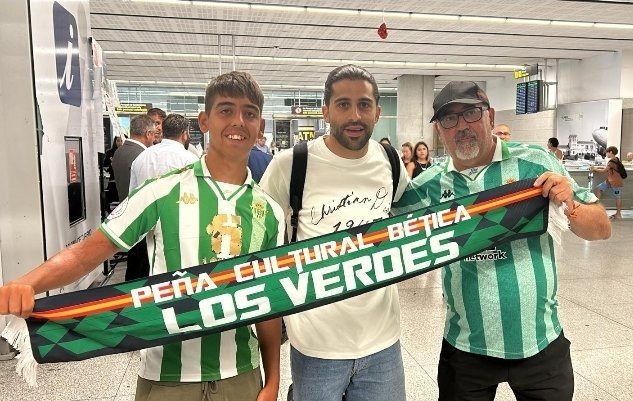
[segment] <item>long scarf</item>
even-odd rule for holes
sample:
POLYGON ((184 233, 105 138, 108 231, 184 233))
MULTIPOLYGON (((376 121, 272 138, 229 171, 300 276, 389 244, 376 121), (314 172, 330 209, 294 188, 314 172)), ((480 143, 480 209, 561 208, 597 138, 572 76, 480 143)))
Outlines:
POLYGON ((2 334, 24 354, 18 368, 29 382, 34 384, 36 364, 28 359, 32 356, 39 363, 71 361, 147 348, 190 339, 310 309, 368 292, 419 275, 493 247, 497 244, 543 233, 547 229, 548 203, 531 179, 517 182, 369 224, 262 251, 119 284, 38 299, 32 316, 27 319, 28 332, 13 319, 2 334))

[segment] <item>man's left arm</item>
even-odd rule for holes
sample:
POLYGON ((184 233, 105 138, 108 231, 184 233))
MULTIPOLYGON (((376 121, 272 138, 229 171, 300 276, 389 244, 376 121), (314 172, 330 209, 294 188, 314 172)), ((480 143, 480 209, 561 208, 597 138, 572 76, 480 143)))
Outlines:
POLYGON ((565 215, 569 218, 571 231, 579 237, 588 240, 597 240, 608 239, 611 235, 611 225, 605 209, 598 203, 582 203, 574 200, 574 194, 571 183, 568 177, 554 172, 545 172, 535 180, 534 186, 541 188, 543 197, 549 198, 551 202, 566 208, 565 215))

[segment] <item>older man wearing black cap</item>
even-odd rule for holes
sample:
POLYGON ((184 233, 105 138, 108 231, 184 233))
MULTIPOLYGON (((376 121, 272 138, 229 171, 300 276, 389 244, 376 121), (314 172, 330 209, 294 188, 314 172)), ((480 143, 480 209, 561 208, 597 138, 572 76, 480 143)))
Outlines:
MULTIPOLYGON (((550 224, 547 232, 541 235, 496 245, 494 252, 486 251, 482 257, 473 256, 445 267, 442 272, 443 293, 447 306, 444 336, 438 369, 439 400, 493 400, 499 383, 507 381, 519 400, 567 401, 573 398, 574 381, 568 341, 564 336, 557 312, 558 307, 553 235, 557 225, 550 224)), ((393 213, 402 213, 525 179, 536 178, 534 186, 542 188, 542 196, 550 199, 550 214, 568 218, 570 230, 580 237, 589 240, 607 239, 612 230, 605 210, 590 191, 577 185, 555 157, 541 147, 504 142, 492 134, 495 113, 485 92, 474 82, 450 82, 436 97, 431 121, 449 156, 445 162, 435 164, 413 180, 408 190, 392 209, 393 213)))

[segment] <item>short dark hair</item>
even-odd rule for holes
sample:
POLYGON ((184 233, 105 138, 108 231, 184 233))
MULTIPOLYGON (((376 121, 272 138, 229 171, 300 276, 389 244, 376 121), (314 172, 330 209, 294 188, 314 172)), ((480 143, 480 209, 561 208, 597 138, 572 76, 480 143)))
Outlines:
POLYGON ((167 116, 167 114, 162 109, 158 108, 152 108, 148 110, 147 115, 151 117, 152 116, 156 115, 159 116, 163 121, 167 116))
POLYGON ((389 144, 390 146, 391 144, 391 142, 389 138, 388 137, 384 137, 379 140, 380 143, 385 142, 389 144))
POLYGON ((610 146, 606 148, 605 152, 611 152, 614 156, 618 154, 618 150, 617 147, 613 146, 610 146))
POLYGON ((141 136, 154 129, 154 123, 148 115, 139 115, 132 118, 130 124, 130 136, 141 136))
POLYGON ((205 113, 210 113, 215 96, 220 95, 230 97, 245 97, 258 106, 261 114, 263 109, 264 99, 263 93, 254 78, 249 73, 237 71, 233 71, 218 76, 211 80, 206 89, 205 94, 205 113))
POLYGON ((183 116, 179 114, 169 114, 165 119, 162 124, 162 130, 164 138, 173 139, 177 139, 183 132, 188 130, 189 126, 189 121, 183 116))
POLYGON ((368 82, 372 85, 373 95, 377 105, 379 100, 379 92, 377 84, 373 75, 363 68, 356 65, 350 64, 338 67, 331 71, 328 76, 325 83, 324 98, 324 104, 328 105, 331 98, 333 84, 342 80, 364 80, 368 82))
POLYGON ((548 141, 552 146, 557 148, 559 145, 559 140, 557 138, 553 137, 551 139, 550 137, 548 141))

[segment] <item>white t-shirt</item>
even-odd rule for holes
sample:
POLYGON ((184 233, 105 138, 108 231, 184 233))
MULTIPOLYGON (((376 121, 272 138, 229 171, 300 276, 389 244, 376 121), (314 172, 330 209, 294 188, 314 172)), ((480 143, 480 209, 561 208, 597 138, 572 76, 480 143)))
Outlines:
MULTIPOLYGON (((308 143, 308 158, 302 209, 299 214, 298 240, 310 238, 388 217, 392 199, 392 179, 390 165, 385 151, 378 142, 370 140, 368 153, 360 159, 345 159, 334 154, 325 145, 324 136, 308 143)), ((355 297, 285 317, 288 335, 292 346, 305 355, 325 359, 354 359, 370 355, 387 348, 396 342, 400 335, 400 313, 397 287, 393 285, 355 297)), ((292 149, 275 155, 259 185, 280 205, 288 217, 291 213, 289 202, 289 190, 292 162, 292 149)), ((396 200, 400 197, 409 180, 405 169, 402 164, 396 200)))
POLYGON ((149 147, 140 154, 134 161, 131 167, 130 184, 129 189, 131 191, 141 185, 146 180, 161 175, 165 174, 170 171, 181 168, 198 160, 193 154, 185 149, 182 143, 169 139, 164 138, 160 143, 149 147))

